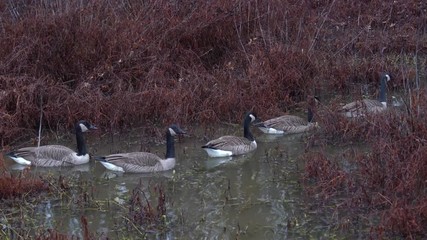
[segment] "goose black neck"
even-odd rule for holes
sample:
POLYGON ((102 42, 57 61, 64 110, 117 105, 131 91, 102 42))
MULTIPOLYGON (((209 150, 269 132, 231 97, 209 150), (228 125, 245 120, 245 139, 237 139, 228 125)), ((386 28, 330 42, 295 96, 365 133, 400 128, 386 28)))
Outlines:
POLYGON ((87 153, 87 151, 84 136, 83 138, 83 133, 80 128, 76 128, 76 133, 77 151, 78 151, 77 154, 79 156, 86 155, 87 153))
POLYGON ((314 115, 312 110, 311 107, 308 107, 307 118, 307 119, 309 123, 313 122, 314 118, 314 115))
POLYGON ((174 140, 174 138, 170 132, 169 133, 169 129, 166 133, 166 155, 166 159, 171 158, 175 158, 174 140))
POLYGON ((249 126, 250 128, 251 119, 247 119, 246 121, 245 119, 244 126, 244 137, 251 141, 255 140, 254 139, 254 138, 251 132, 250 131, 249 126))
POLYGON ((386 77, 383 76, 381 79, 380 85, 380 89, 379 100, 381 102, 386 102, 386 77))

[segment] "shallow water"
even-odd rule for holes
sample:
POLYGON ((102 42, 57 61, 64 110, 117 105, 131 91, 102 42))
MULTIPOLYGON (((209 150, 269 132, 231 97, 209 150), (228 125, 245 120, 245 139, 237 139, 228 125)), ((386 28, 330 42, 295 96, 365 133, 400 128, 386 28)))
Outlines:
MULTIPOLYGON (((225 158, 210 158, 200 147, 206 142, 200 139, 204 134, 201 130, 188 137, 181 137, 175 141, 177 164, 174 170, 161 173, 145 174, 125 174, 108 171, 101 164, 94 162, 81 166, 60 169, 44 168, 31 168, 33 174, 60 174, 85 181, 93 204, 86 206, 78 202, 79 197, 71 204, 52 202, 46 202, 39 205, 35 212, 40 226, 56 229, 61 232, 82 236, 80 221, 82 215, 86 216, 91 230, 113 238, 120 238, 129 234, 137 239, 138 232, 124 230, 120 223, 124 221, 123 215, 118 212, 126 212, 125 204, 135 187, 141 184, 150 199, 148 187, 162 183, 167 200, 167 219, 170 228, 161 234, 150 234, 151 238, 169 239, 287 239, 358 238, 360 233, 356 235, 354 230, 343 230, 334 225, 335 217, 330 215, 330 211, 324 211, 314 208, 313 199, 305 195, 301 183, 301 175, 304 169, 304 163, 299 157, 305 150, 304 135, 274 136, 262 134, 253 129, 258 145, 257 151, 244 156, 225 158)), ((120 151, 124 152, 146 150, 163 156, 165 152, 165 144, 140 145, 141 135, 133 133, 129 134, 97 136, 86 135, 90 151, 95 155, 102 155, 120 151)), ((226 133, 240 135, 241 128, 229 126, 216 131, 212 138, 226 133)), ((20 171, 20 166, 7 159, 8 167, 13 171, 20 171)), ((75 145, 71 138, 61 143, 70 146, 75 145)))

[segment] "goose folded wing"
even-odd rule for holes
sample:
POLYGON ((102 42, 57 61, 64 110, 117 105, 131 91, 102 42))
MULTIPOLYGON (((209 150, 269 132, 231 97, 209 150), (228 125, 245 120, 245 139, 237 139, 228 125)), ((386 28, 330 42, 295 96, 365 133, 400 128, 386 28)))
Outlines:
POLYGON ((307 125, 307 121, 305 120, 300 117, 292 115, 285 115, 283 116, 282 116, 265 121, 264 124, 265 126, 277 129, 285 129, 288 127, 292 127, 304 125, 307 125))
POLYGON ((124 169, 124 171, 129 172, 150 172, 158 170, 161 166, 160 162, 161 158, 154 154, 145 152, 134 152, 132 153, 114 154, 105 157, 105 161, 120 167, 124 169))
POLYGON ((161 158, 154 154, 146 152, 132 152, 134 153, 114 154, 105 157, 105 160, 110 163, 121 166, 124 164, 132 165, 145 166, 154 166, 160 162, 158 161, 162 159, 161 158))
POLYGON ((52 166, 56 166, 69 165, 68 161, 74 152, 74 151, 67 147, 59 145, 45 145, 47 146, 33 147, 27 147, 19 149, 15 153, 16 155, 34 163, 36 165, 52 166))
POLYGON ((212 140, 205 145, 205 147, 216 149, 227 150, 232 150, 239 146, 243 146, 250 145, 251 142, 247 139, 242 137, 230 136, 223 136, 217 139, 213 140, 212 140))
POLYGON ((377 100, 365 99, 361 101, 355 101, 347 104, 342 107, 342 110, 347 111, 357 110, 374 108, 379 107, 383 108, 384 107, 382 103, 377 100))

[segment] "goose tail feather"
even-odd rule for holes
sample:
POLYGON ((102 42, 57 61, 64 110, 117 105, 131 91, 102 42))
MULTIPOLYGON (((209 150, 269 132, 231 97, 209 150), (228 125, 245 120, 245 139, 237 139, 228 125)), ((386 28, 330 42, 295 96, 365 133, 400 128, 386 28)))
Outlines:
POLYGON ((106 162, 106 158, 103 156, 96 156, 93 158, 97 161, 104 162, 106 162))
POLYGON ((6 155, 9 157, 17 157, 16 153, 12 151, 12 152, 7 153, 6 155))
POLYGON ((257 123, 253 123, 253 126, 257 127, 266 128, 267 128, 267 127, 264 122, 255 122, 257 123))
POLYGON ((200 148, 209 149, 218 149, 218 148, 208 145, 204 145, 200 148))

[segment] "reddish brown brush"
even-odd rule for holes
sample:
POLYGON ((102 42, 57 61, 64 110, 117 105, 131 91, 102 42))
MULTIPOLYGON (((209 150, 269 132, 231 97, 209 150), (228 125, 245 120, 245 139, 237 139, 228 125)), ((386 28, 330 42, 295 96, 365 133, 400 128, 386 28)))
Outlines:
POLYGON ((78 119, 89 119, 101 126, 112 128, 179 122, 183 124, 192 122, 203 123, 226 121, 240 122, 241 115, 248 110, 255 110, 262 116, 278 115, 309 95, 321 91, 348 92, 353 83, 374 82, 377 72, 387 70, 394 73, 394 87, 401 86, 408 78, 407 62, 395 60, 427 47, 426 35, 415 29, 423 29, 422 6, 417 2, 396 1, 389 5, 379 1, 360 2, 342 1, 304 2, 296 4, 292 1, 200 1, 147 1, 143 2, 132 1, 90 1, 61 4, 36 2, 23 4, 13 3, 2 6, 0 62, 0 111, 0 137, 4 146, 19 138, 34 136, 28 129, 36 129, 39 112, 43 111, 43 126, 55 129, 69 127, 78 119))
POLYGON ((48 229, 50 230, 46 230, 46 232, 40 235, 35 237, 36 240, 72 240, 73 238, 65 234, 62 234, 56 231, 56 230, 48 229))
POLYGON ((43 191, 47 191, 49 189, 46 183, 40 179, 36 178, 27 178, 25 174, 17 176, 8 174, 6 174, 0 177, 0 199, 8 199, 23 196, 28 194, 32 194, 43 191))
MULTIPOLYGON (((368 84, 376 86, 379 72, 388 71, 393 77, 388 89, 408 89, 425 74, 425 53, 427 49, 425 13, 426 1, 349 1, 280 1, 236 0, 188 1, 150 0, 146 1, 122 0, 98 1, 92 0, 61 3, 54 1, 12 1, 0 5, 1 17, 0 24, 0 138, 2 146, 10 145, 25 138, 36 136, 39 116, 42 110, 44 127, 56 130, 70 128, 78 119, 87 119, 106 129, 166 125, 172 122, 205 124, 222 121, 241 122, 241 116, 249 110, 254 110, 262 117, 277 116, 304 101, 308 95, 328 96, 337 94, 362 96, 358 87, 368 84)), ((366 195, 363 202, 381 202, 381 195, 369 193, 387 186, 387 191, 422 187, 424 183, 415 181, 412 172, 425 167, 418 161, 424 157, 422 153, 412 156, 423 144, 425 112, 418 110, 424 93, 412 98, 406 116, 385 114, 381 117, 369 117, 362 121, 348 121, 334 114, 318 115, 323 135, 317 135, 311 140, 318 140, 322 143, 345 143, 366 142, 371 143, 374 159, 370 155, 354 157, 354 162, 362 167, 350 175, 345 173, 326 156, 319 155, 325 172, 339 176, 324 176, 315 169, 315 164, 308 165, 307 170, 324 183, 332 181, 334 187, 327 190, 328 194, 344 185, 360 183, 363 187, 345 188, 366 195), (410 146, 411 151, 404 151, 396 142, 410 146), (385 159, 375 162, 379 156, 385 159), (399 173, 399 168, 407 169, 399 173)), ((388 200, 395 198, 380 192, 388 200)))
POLYGON ((141 190, 141 187, 138 187, 133 190, 130 202, 129 211, 129 215, 132 222, 138 226, 144 229, 154 229, 161 230, 165 227, 166 213, 166 197, 162 185, 155 185, 150 192, 151 194, 155 195, 157 199, 149 200, 147 197, 145 192, 141 190))
POLYGON ((427 113, 426 93, 420 93, 416 106, 412 105, 402 111, 390 109, 383 114, 375 115, 356 120, 339 119, 334 126, 328 126, 333 123, 326 120, 317 138, 323 136, 325 141, 343 142, 349 144, 350 141, 368 144, 367 153, 359 153, 351 156, 343 155, 332 157, 325 153, 319 154, 308 153, 303 157, 307 160, 305 175, 307 186, 325 199, 338 194, 347 196, 346 206, 363 214, 366 209, 380 213, 381 221, 379 225, 375 226, 372 234, 383 237, 387 234, 396 234, 411 238, 425 237, 427 230, 426 200, 427 174, 427 150, 425 137, 427 133, 427 124, 424 119, 427 113), (344 167, 343 161, 348 161, 351 167, 344 167))
MULTIPOLYGON (((63 234, 57 231, 58 230, 48 229, 43 233, 36 236, 35 237, 36 240, 70 240, 79 239, 79 237, 72 235, 63 234)), ((83 235, 83 240, 105 240, 109 238, 105 237, 97 237, 89 231, 88 224, 87 220, 85 216, 81 216, 80 221, 81 219, 81 227, 83 228, 83 232, 82 237, 83 235)))
POLYGON ((349 179, 345 172, 339 166, 335 161, 328 159, 324 153, 320 152, 314 152, 306 155, 304 157, 308 160, 305 166, 305 173, 308 178, 316 181, 312 183, 317 187, 312 189, 313 193, 319 194, 326 199, 329 198, 340 191, 349 184, 347 182, 349 179))
MULTIPOLYGON (((49 185, 46 181, 44 181, 40 178, 31 176, 27 171, 23 171, 23 172, 16 175, 11 174, 7 171, 1 170, 0 181, 0 199, 10 199, 33 195, 41 192, 45 192, 50 190, 49 185)), ((0 155, 0 163, 3 164, 4 160, 2 155, 0 155)))

